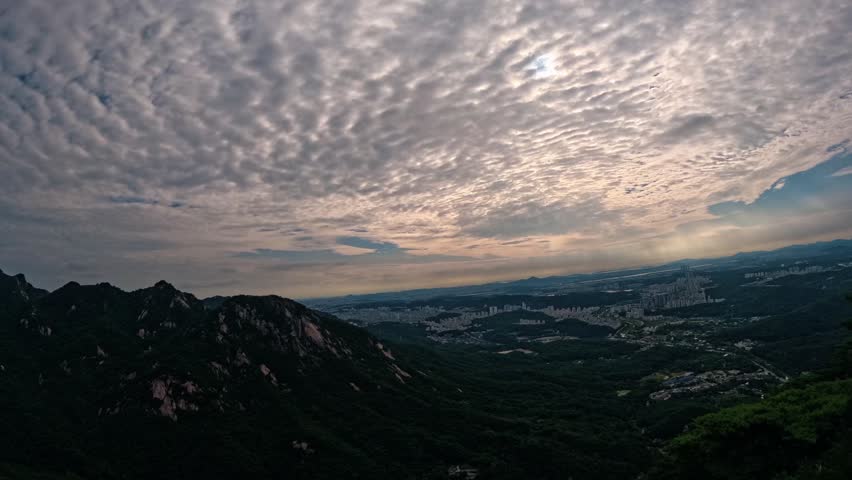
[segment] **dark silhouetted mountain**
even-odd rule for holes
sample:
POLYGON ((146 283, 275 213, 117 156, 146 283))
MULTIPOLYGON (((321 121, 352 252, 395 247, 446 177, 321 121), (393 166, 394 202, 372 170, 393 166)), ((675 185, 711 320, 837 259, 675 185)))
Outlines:
MULTIPOLYGON (((850 417, 849 348, 843 351, 844 366, 821 384, 798 383, 760 403, 749 403, 699 420, 660 455, 661 447, 693 417, 719 408, 698 397, 650 404, 647 397, 657 388, 647 373, 666 369, 721 368, 728 362, 690 350, 652 349, 604 339, 608 328, 561 322, 562 334, 588 338, 558 344, 525 344, 529 350, 467 346, 447 348, 414 344, 390 348, 365 330, 280 296, 234 296, 200 300, 164 281, 129 293, 107 283, 83 286, 73 281, 50 293, 34 287, 21 275, 0 277, 0 478, 90 479, 231 478, 294 478, 298 479, 393 478, 432 479, 460 478, 466 464, 487 479, 638 478, 659 458, 666 460, 649 478, 776 478, 846 478, 850 417), (738 453, 746 451, 755 468, 743 469, 738 453), (787 463, 772 460, 787 455, 787 463)), ((796 326, 785 318, 765 325, 757 321, 741 327, 750 337, 813 338, 812 331, 836 332, 830 321, 796 326)), ((495 318, 490 335, 500 335, 500 324, 514 325, 527 311, 495 318)), ((826 310, 792 312, 815 319, 826 310)))
POLYGON ((393 352, 363 330, 284 298, 239 296, 222 299, 217 308, 208 308, 191 294, 183 293, 162 280, 152 287, 127 293, 107 283, 84 285, 72 282, 50 293, 30 286, 23 276, 0 276, 0 427, 4 432, 0 445, 0 462, 72 472, 86 478, 161 478, 169 476, 203 478, 287 476, 313 478, 346 470, 335 462, 348 463, 354 471, 378 471, 361 444, 373 429, 396 421, 385 417, 393 403, 417 401, 409 387, 425 377, 399 363, 393 352))
POLYGON ((222 296, 218 296, 209 297, 202 300, 205 306, 210 309, 215 309, 220 307, 229 297, 222 296))
POLYGON ((36 288, 29 284, 23 274, 19 274, 12 276, 8 276, 0 269, 0 316, 17 316, 30 307, 31 302, 45 296, 48 292, 44 290, 36 288))

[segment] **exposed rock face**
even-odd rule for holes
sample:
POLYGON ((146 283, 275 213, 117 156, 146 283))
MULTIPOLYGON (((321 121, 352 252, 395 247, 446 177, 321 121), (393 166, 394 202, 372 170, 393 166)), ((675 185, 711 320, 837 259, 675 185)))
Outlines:
POLYGON ((303 441, 296 441, 294 440, 291 444, 292 448, 293 448, 302 452, 310 454, 310 453, 314 453, 314 450, 310 447, 308 443, 303 441))
MULTIPOLYGON (((318 314, 295 302, 275 296, 263 297, 238 296, 229 298, 222 303, 217 319, 218 337, 220 344, 230 338, 251 338, 260 340, 270 347, 280 352, 293 353, 303 357, 314 357, 318 355, 330 354, 339 358, 345 358, 351 351, 344 341, 327 332, 318 314)), ((238 363, 245 364, 245 359, 238 358, 238 363)))
POLYGON ((261 364, 260 366, 260 370, 264 377, 267 377, 272 384, 277 386, 278 385, 278 381, 276 376, 275 375, 265 364, 261 364))
POLYGON ((72 282, 50 293, 31 287, 21 276, 9 277, 0 273, 0 320, 17 335, 25 336, 33 351, 63 351, 30 373, 44 392, 60 393, 78 381, 88 389, 92 378, 97 378, 98 394, 92 396, 91 414, 103 417, 141 411, 178 421, 197 412, 236 412, 254 409, 255 397, 244 392, 261 390, 271 395, 287 395, 294 388, 306 388, 317 375, 336 378, 334 385, 350 394, 410 382, 413 376, 398 365, 398 359, 389 349, 362 330, 287 299, 275 296, 255 297, 247 296, 221 297, 207 304, 161 280, 152 287, 127 293, 106 283, 85 286, 72 282), (64 379, 61 389, 57 379, 64 379))
POLYGON ((322 334, 319 329, 315 324, 308 320, 303 322, 304 331, 311 340, 316 344, 320 346, 324 346, 324 339, 322 334))
POLYGON ((200 391, 198 386, 191 381, 179 382, 175 379, 171 377, 154 379, 151 383, 151 390, 153 399, 160 400, 161 404, 158 410, 161 415, 168 417, 175 421, 179 418, 177 415, 178 411, 199 411, 198 405, 193 402, 192 396, 200 391))
POLYGON ((395 360, 395 358, 392 353, 389 349, 386 349, 382 343, 376 343, 376 346, 382 354, 386 357, 391 360, 395 360))
POLYGON ((240 350, 237 354, 234 363, 238 366, 247 365, 251 364, 251 362, 248 357, 244 352, 240 350))
POLYGON ((228 376, 229 374, 228 370, 224 366, 217 362, 214 361, 210 362, 210 366, 213 371, 217 377, 222 378, 228 376))
POLYGON ((167 396, 168 388, 166 381, 161 379, 157 379, 152 382, 151 387, 153 398, 160 400, 164 400, 167 396))
MULTIPOLYGON (((338 427, 352 420, 340 412, 358 412, 360 425, 399 421, 388 405, 417 403, 433 382, 407 364, 402 352, 393 352, 360 328, 281 297, 234 296, 205 303, 165 282, 128 293, 108 284, 82 285, 72 282, 50 293, 32 287, 20 276, 0 275, 0 391, 5 392, 0 411, 0 423, 6 427, 4 453, 27 457, 31 451, 47 453, 31 456, 36 461, 53 453, 74 463, 86 458, 96 460, 71 472, 89 478, 124 478, 124 471, 151 472, 147 478, 162 478, 161 465, 149 465, 149 458, 169 458, 170 473, 195 471, 201 462, 219 467, 228 463, 235 452, 248 465, 274 465, 259 478, 316 478, 311 471, 342 451, 332 450, 364 437, 338 427), (199 451, 212 445, 222 446, 215 454, 198 457, 199 451), (258 454, 257 441, 275 447, 258 454), (110 470, 110 476, 98 476, 102 463, 110 470)), ((219 477, 207 470, 202 478, 247 478, 242 476, 219 477)))

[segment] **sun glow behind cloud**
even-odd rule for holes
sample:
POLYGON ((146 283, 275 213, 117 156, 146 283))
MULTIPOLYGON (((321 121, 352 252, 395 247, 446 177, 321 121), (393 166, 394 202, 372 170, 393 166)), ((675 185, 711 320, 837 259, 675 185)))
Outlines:
POLYGON ((843 0, 756 2, 611 2, 594 5, 578 1, 364 2, 240 0, 144 3, 133 9, 112 0, 32 1, 11 3, 0 15, 0 189, 0 267, 21 270, 49 288, 68 280, 112 280, 131 289, 164 278, 199 293, 268 292, 297 296, 370 291, 611 268, 848 235, 849 202, 840 185, 820 178, 848 179, 849 166, 839 161, 852 135, 852 58, 852 5, 843 0))
POLYGON ((532 71, 534 77, 539 79, 546 78, 553 76, 557 73, 554 64, 554 60, 550 54, 545 54, 538 56, 531 62, 527 68, 528 70, 532 71))

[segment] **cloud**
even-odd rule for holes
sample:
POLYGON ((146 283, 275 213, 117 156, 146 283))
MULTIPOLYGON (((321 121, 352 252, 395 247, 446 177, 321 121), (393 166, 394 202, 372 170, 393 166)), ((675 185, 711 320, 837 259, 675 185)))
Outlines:
MULTIPOLYGON (((557 235, 580 232, 599 234, 619 223, 619 212, 605 210, 595 199, 571 205, 557 203, 545 205, 533 201, 510 203, 497 208, 488 210, 481 215, 463 214, 459 216, 459 223, 463 234, 475 237, 494 238, 515 238, 533 235, 557 235)), ((513 242, 502 242, 501 245, 511 245, 513 242)))
POLYGON ((548 259, 563 252, 636 246, 726 211, 723 202, 750 207, 775 180, 803 172, 838 152, 852 135, 852 54, 852 5, 842 0, 751 2, 720 0, 689 2, 612 0, 593 5, 577 0, 431 2, 219 0, 203 2, 31 1, 9 3, 0 14, 0 188, 4 193, 0 262, 38 271, 37 279, 50 286, 72 272, 61 265, 84 261, 103 278, 119 277, 129 286, 170 275, 216 294, 206 275, 228 275, 230 284, 285 293, 311 285, 329 291, 398 285, 403 275, 439 282, 437 267, 428 275, 388 266, 475 255, 474 260, 452 261, 456 273, 491 255, 481 271, 525 274, 530 258, 548 259), (260 268, 275 263, 299 262, 303 279, 279 272, 254 286, 260 268), (230 253, 299 252, 268 259, 230 253), (340 263, 374 280, 352 280, 340 263), (214 269, 226 257, 228 274, 214 269), (525 237, 529 242, 499 244, 525 237))
POLYGON ((840 176, 852 175, 852 167, 845 167, 832 173, 831 176, 837 177, 840 176))
POLYGON ((380 242, 358 237, 341 237, 336 240, 337 244, 336 248, 317 250, 281 250, 260 248, 250 251, 239 252, 234 256, 250 259, 263 259, 282 260, 286 265, 301 264, 328 264, 341 263, 365 265, 390 263, 395 264, 411 264, 475 260, 475 257, 434 254, 411 254, 409 249, 390 242, 380 242), (349 247, 340 252, 339 246, 349 247))
POLYGON ((773 223, 782 218, 787 218, 815 213, 825 213, 852 210, 852 178, 841 173, 852 168, 852 154, 841 152, 810 169, 779 179, 752 202, 723 202, 708 206, 709 213, 726 220, 741 223, 768 222, 773 223))
POLYGON ((119 204, 131 204, 152 205, 156 205, 159 203, 157 200, 140 197, 126 196, 113 196, 108 199, 111 202, 119 204))
POLYGON ((716 120, 712 115, 702 114, 695 114, 673 120, 676 125, 668 129, 660 136, 660 140, 665 143, 676 143, 688 140, 692 137, 699 134, 704 131, 710 131, 716 120))
POLYGON ((379 242, 360 237, 350 236, 348 237, 341 237, 337 239, 337 244, 366 250, 371 250, 375 253, 388 253, 401 252, 406 250, 391 242, 379 242))

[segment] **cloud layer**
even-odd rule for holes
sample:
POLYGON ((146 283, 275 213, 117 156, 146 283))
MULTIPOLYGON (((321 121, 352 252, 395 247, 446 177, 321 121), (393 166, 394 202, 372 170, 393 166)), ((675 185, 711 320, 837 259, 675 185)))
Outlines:
MULTIPOLYGON (((114 279, 127 288, 141 286, 163 275, 200 293, 271 292, 299 296, 382 290, 602 268, 848 235, 848 197, 809 192, 809 205, 827 205, 816 216, 790 204, 763 209, 774 183, 844 154, 852 127, 852 4, 843 0, 754 2, 738 1, 466 1, 462 2, 326 0, 322 1, 222 0, 205 1, 31 0, 0 7, 0 200, 0 266, 29 272, 49 288, 71 279, 114 279), (761 222, 732 221, 744 211, 761 214, 761 222)), ((843 179, 843 166, 828 174, 843 179)))

